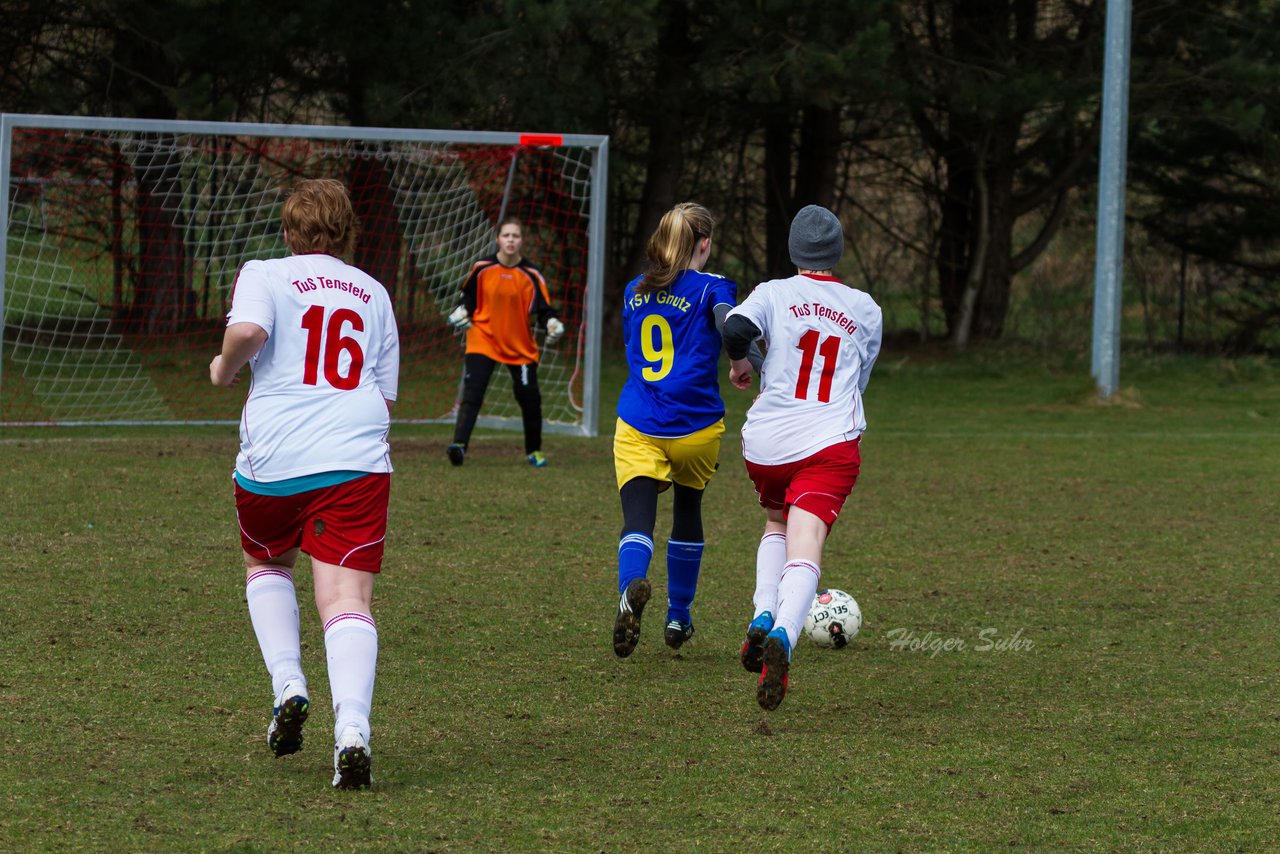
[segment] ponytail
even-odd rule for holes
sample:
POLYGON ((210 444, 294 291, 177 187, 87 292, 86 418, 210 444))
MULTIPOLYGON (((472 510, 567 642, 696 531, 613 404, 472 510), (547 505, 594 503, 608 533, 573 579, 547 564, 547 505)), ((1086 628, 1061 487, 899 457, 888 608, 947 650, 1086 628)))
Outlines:
POLYGON ((690 265, 699 239, 711 237, 716 222, 706 208, 694 202, 685 202, 677 205, 663 215, 658 227, 648 241, 647 248, 650 264, 636 288, 638 295, 665 289, 690 265))

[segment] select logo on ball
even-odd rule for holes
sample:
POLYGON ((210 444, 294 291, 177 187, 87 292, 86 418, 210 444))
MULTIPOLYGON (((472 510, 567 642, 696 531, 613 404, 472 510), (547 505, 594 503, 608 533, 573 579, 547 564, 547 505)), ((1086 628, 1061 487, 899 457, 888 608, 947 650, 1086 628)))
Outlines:
POLYGON ((804 633, 819 647, 837 649, 844 648, 858 634, 862 623, 862 615, 856 600, 845 591, 832 588, 817 591, 805 624, 804 633))

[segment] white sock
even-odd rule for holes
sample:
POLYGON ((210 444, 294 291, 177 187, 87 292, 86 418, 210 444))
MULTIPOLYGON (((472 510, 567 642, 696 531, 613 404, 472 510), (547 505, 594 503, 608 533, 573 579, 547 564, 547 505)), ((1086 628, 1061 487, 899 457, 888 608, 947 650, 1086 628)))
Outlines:
POLYGON ((794 560, 786 563, 778 589, 778 611, 775 622, 775 627, 785 627, 791 648, 795 648, 801 631, 810 612, 820 577, 820 569, 817 564, 806 560, 794 560))
POLYGON ((246 597, 252 622, 266 666, 271 676, 273 692, 277 697, 290 682, 299 685, 303 694, 306 690, 306 682, 302 672, 300 642, 299 613, 291 571, 284 567, 267 565, 258 568, 248 575, 246 583, 246 597))
POLYGON ((334 616, 325 623, 324 632, 329 677, 335 714, 335 743, 347 727, 355 727, 368 745, 370 737, 370 713, 374 687, 377 652, 377 632, 372 616, 355 612, 346 612, 334 616))
POLYGON ((756 585, 753 599, 755 610, 753 618, 768 610, 776 619, 778 604, 778 587, 786 561, 786 533, 773 532, 764 534, 760 541, 757 552, 756 585))

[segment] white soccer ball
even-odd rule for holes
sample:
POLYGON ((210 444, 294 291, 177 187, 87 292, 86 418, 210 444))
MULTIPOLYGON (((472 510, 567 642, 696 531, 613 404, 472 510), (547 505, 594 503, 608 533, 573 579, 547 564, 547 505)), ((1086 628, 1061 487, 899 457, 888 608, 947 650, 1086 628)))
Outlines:
POLYGON ((862 623, 861 611, 855 599, 843 590, 835 589, 818 590, 805 623, 804 632, 820 648, 843 648, 858 634, 862 623))

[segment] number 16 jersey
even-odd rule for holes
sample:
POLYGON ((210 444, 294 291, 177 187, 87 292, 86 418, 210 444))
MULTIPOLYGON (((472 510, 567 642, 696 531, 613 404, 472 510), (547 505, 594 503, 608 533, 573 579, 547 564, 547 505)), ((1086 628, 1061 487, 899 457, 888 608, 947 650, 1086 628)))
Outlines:
POLYGON ((397 397, 399 366, 399 338, 391 301, 382 285, 362 271, 326 254, 303 254, 280 259, 250 261, 243 266, 235 285, 227 325, 250 321, 268 332, 267 342, 251 361, 253 380, 242 413, 237 471, 251 481, 270 482, 333 471, 390 472, 388 407, 385 402, 397 397))
POLYGON ((723 342, 715 324, 714 307, 719 304, 736 305, 736 283, 721 276, 693 270, 683 270, 666 289, 637 294, 637 286, 644 277, 633 280, 625 290, 622 316, 624 341, 629 373, 617 406, 617 416, 642 434, 658 438, 681 438, 712 425, 722 418, 725 411, 718 384, 718 358, 723 342))
POLYGON ((760 329, 768 348, 761 372, 762 391, 749 410, 742 434, 744 458, 760 465, 779 465, 799 461, 831 445, 858 438, 867 427, 861 397, 880 349, 882 332, 882 310, 867 293, 848 287, 829 275, 799 275, 761 283, 729 316, 742 315, 760 329))

